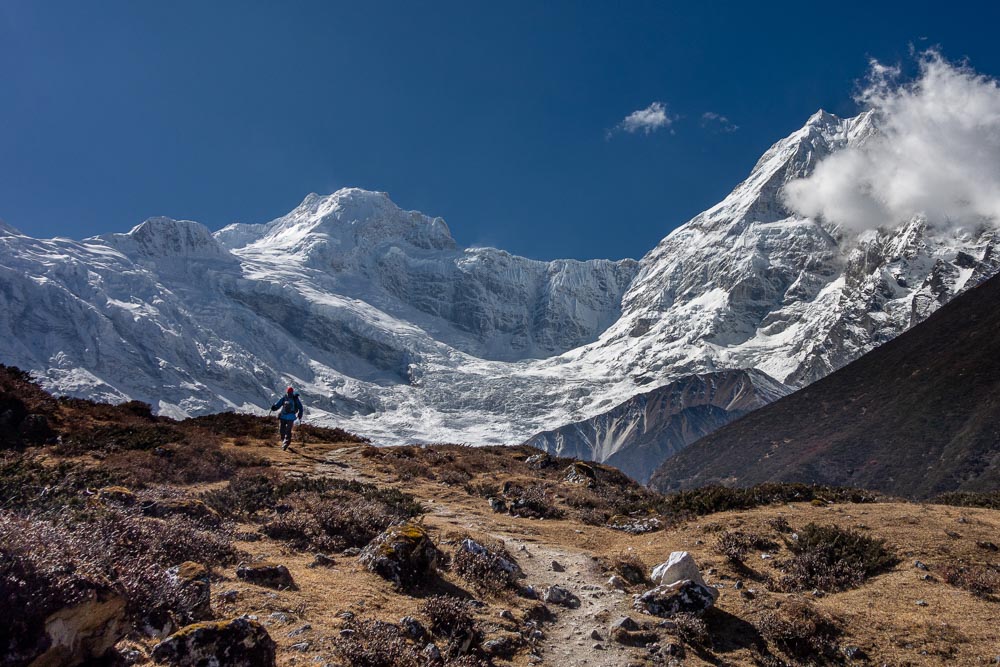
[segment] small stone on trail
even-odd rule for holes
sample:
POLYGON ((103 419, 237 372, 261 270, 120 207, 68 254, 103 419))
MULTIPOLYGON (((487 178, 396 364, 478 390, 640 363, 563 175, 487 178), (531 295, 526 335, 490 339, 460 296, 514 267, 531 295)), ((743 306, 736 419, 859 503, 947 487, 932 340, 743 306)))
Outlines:
POLYGON ((580 606, 580 601, 574 594, 567 589, 556 584, 545 589, 542 598, 544 602, 574 608, 580 606))
POLYGON ((612 624, 610 628, 612 632, 618 629, 629 631, 635 631, 639 629, 638 623, 628 616, 624 616, 619 618, 612 624))
POLYGON ((551 569, 556 572, 565 572, 565 568, 557 561, 553 560, 551 563, 551 569))
POLYGON ((926 564, 919 560, 914 561, 914 567, 921 570, 928 570, 928 568, 926 564))

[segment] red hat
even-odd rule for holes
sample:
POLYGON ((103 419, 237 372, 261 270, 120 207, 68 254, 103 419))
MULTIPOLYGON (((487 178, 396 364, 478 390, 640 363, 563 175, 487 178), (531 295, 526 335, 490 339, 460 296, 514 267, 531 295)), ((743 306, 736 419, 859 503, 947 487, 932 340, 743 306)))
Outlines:
POLYGON ((294 388, 290 386, 289 386, 286 391, 286 393, 290 393, 288 394, 294 393, 294 388))

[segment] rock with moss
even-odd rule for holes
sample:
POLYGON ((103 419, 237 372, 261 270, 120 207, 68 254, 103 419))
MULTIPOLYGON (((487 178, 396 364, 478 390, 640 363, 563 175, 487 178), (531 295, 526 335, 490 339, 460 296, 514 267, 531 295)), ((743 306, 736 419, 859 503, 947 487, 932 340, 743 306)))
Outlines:
POLYGON ((212 619, 210 571, 204 565, 190 560, 168 570, 168 578, 177 591, 180 603, 174 611, 187 623, 212 619))
POLYGON ((255 564, 241 564, 236 571, 237 578, 259 585, 279 589, 296 589, 295 583, 287 567, 283 565, 271 563, 259 563, 255 564))
POLYGON ((360 555, 360 561, 367 569, 392 582, 399 589, 409 588, 423 583, 432 575, 440 553, 423 527, 414 523, 408 523, 391 527, 383 532, 364 548, 360 555))
POLYGON ((231 620, 197 623, 183 628, 155 646, 152 655, 155 662, 173 667, 200 667, 210 665, 225 665, 229 667, 269 667, 275 664, 275 644, 261 624, 256 621, 241 617, 231 620))
POLYGON ((668 560, 652 569, 651 578, 658 586, 636 597, 634 608, 658 616, 668 617, 681 613, 701 614, 713 605, 719 594, 718 590, 707 585, 694 559, 687 551, 672 552, 668 560))

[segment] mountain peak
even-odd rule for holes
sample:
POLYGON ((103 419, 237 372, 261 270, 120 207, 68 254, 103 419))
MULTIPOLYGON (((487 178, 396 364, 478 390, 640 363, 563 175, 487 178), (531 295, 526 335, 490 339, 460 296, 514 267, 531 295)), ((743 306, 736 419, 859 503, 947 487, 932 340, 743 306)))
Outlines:
POLYGON ((828 112, 823 109, 818 109, 807 121, 806 126, 823 126, 843 122, 840 117, 828 112))
POLYGON ((129 255, 130 249, 143 256, 149 257, 194 256, 219 256, 225 253, 208 228, 197 222, 186 220, 178 220, 164 216, 155 216, 147 219, 125 234, 115 234, 104 237, 129 255))
POLYGON ((301 204, 288 214, 268 224, 266 233, 258 242, 272 248, 280 248, 293 253, 304 251, 314 256, 317 252, 324 256, 332 252, 342 254, 355 249, 369 249, 385 243, 404 243, 426 250, 455 250, 457 246, 443 218, 432 218, 416 211, 403 211, 391 200, 387 193, 370 191, 359 188, 343 188, 329 195, 311 193, 304 198, 301 204))

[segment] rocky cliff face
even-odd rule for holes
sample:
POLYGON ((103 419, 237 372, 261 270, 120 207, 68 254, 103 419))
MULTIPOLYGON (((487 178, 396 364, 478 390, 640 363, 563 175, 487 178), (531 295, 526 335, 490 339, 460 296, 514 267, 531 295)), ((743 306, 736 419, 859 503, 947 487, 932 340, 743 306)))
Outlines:
MULTIPOLYGON (((728 370, 756 369, 784 384, 803 387, 897 335, 961 292, 997 271, 993 228, 954 230, 934 220, 887 221, 884 230, 854 234, 791 214, 783 205, 783 185, 811 172, 826 155, 867 141, 879 130, 872 115, 845 120, 820 112, 800 129, 774 145, 726 199, 675 230, 640 261, 533 261, 490 248, 458 248, 444 220, 398 209, 385 194, 348 189, 327 196, 311 195, 286 216, 262 225, 233 225, 211 235, 197 223, 154 218, 128 233, 78 241, 32 239, 6 227, 0 230, 0 337, 5 341, 0 361, 33 370, 46 387, 57 392, 109 400, 142 399, 165 415, 184 416, 225 409, 261 410, 276 389, 293 382, 307 399, 308 418, 341 425, 382 441, 520 442, 536 433, 599 416, 633 397, 689 376, 728 370)), ((623 451, 629 441, 607 439, 583 458, 607 459, 623 451)))

